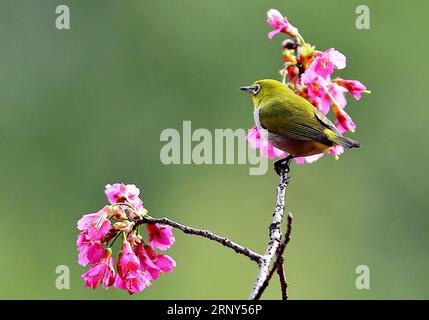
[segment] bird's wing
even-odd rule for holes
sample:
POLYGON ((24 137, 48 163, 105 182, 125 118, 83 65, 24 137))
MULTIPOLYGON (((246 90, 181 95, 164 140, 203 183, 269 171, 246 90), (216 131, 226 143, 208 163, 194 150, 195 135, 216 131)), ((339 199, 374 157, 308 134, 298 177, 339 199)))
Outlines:
POLYGON ((336 127, 330 120, 329 118, 328 118, 322 113, 315 108, 314 109, 316 118, 327 128, 333 131, 335 134, 340 135, 340 133, 336 127))
MULTIPOLYGON (((259 113, 261 125, 270 132, 286 136, 293 139, 305 141, 317 141, 328 146, 332 146, 332 141, 329 140, 324 130, 327 128, 327 124, 316 117, 314 110, 316 110, 312 105, 308 106, 297 106, 285 105, 285 103, 281 101, 276 101, 261 109, 259 113)), ((325 117, 328 121, 330 120, 325 117)))

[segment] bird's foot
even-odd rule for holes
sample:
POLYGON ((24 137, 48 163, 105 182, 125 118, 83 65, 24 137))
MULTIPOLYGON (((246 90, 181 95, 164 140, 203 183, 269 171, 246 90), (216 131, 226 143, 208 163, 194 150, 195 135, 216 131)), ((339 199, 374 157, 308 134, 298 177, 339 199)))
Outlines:
POLYGON ((274 169, 279 176, 281 175, 281 171, 284 170, 285 174, 289 173, 290 169, 290 165, 292 160, 294 157, 295 156, 290 155, 286 157, 286 158, 278 160, 274 162, 274 169))

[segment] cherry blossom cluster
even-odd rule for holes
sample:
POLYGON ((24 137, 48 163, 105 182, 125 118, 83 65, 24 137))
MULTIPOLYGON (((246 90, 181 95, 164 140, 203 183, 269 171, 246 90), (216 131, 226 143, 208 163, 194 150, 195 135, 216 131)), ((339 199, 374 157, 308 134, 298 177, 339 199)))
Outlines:
MULTIPOLYGON (((293 38, 284 40, 282 44, 284 65, 281 71, 283 82, 287 85, 297 94, 307 99, 316 108, 324 114, 328 114, 332 107, 334 113, 336 125, 341 133, 355 131, 356 125, 344 109, 347 104, 345 93, 350 93, 356 100, 360 100, 362 93, 369 93, 365 86, 357 80, 347 80, 337 77, 331 78, 335 69, 344 69, 346 65, 346 57, 334 48, 330 48, 323 52, 316 50, 314 46, 305 42, 298 29, 289 23, 288 19, 277 10, 271 8, 267 13, 267 22, 274 30, 268 33, 269 40, 279 33, 284 33, 293 38)), ((285 157, 285 152, 276 148, 262 138, 256 126, 249 130, 247 138, 251 146, 259 149, 271 159, 285 157)), ((295 158, 296 163, 311 163, 322 157, 324 153, 311 156, 295 158)), ((337 159, 344 151, 343 147, 337 145, 327 151, 337 159)))
POLYGON ((106 289, 113 285, 116 289, 124 289, 130 294, 142 291, 151 284, 152 280, 157 279, 162 272, 171 272, 177 264, 169 255, 158 253, 155 249, 166 250, 174 243, 175 239, 172 233, 172 227, 158 224, 145 224, 146 228, 147 242, 141 233, 143 226, 137 223, 147 212, 139 196, 140 190, 134 185, 126 185, 122 183, 116 183, 106 186, 105 193, 110 204, 95 213, 85 214, 77 223, 77 228, 81 231, 77 239, 78 255, 78 263, 83 266, 90 265, 89 270, 82 275, 85 285, 94 289, 101 284, 106 289), (112 254, 113 246, 118 238, 123 243, 117 259, 116 268, 112 254))

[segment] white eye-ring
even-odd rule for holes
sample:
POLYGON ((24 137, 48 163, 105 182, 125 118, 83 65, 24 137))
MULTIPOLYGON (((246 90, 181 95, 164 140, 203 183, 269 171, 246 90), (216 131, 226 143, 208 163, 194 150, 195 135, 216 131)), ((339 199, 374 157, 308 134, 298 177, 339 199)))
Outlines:
POLYGON ((256 84, 253 89, 252 91, 253 95, 256 95, 260 90, 260 85, 258 84, 256 84))

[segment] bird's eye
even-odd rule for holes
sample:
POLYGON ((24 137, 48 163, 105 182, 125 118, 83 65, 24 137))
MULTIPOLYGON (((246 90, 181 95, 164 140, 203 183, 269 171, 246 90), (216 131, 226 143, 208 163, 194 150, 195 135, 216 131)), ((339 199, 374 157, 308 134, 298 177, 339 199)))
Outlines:
POLYGON ((256 84, 253 89, 252 91, 253 95, 256 95, 260 90, 260 85, 258 84, 256 84))

